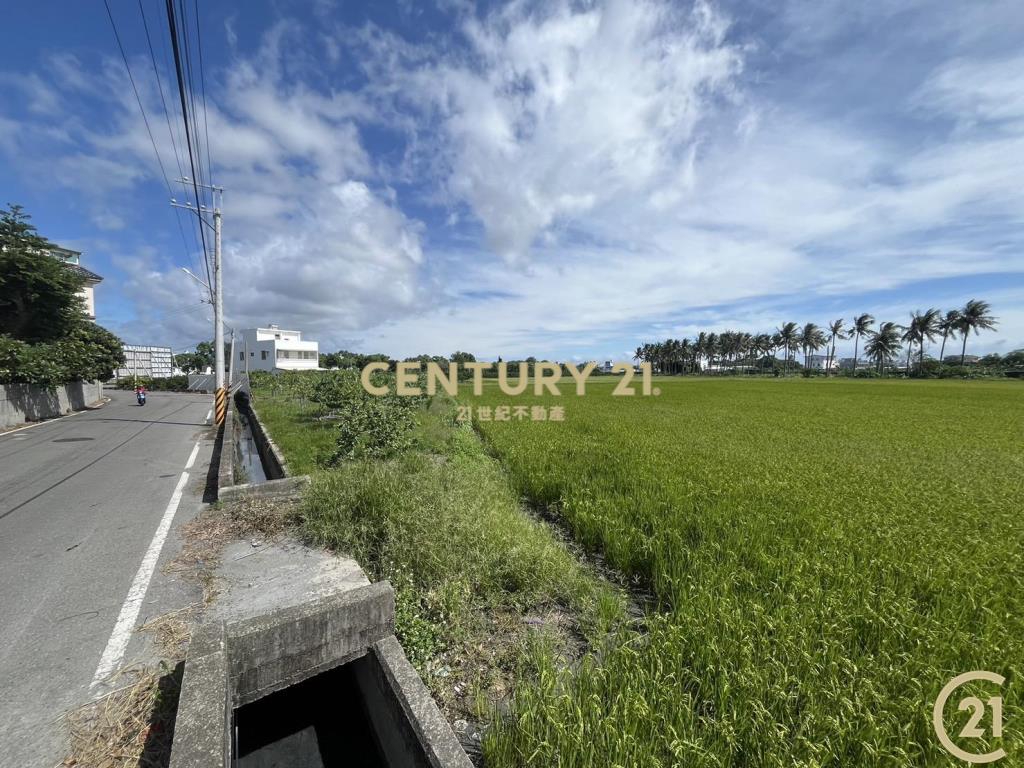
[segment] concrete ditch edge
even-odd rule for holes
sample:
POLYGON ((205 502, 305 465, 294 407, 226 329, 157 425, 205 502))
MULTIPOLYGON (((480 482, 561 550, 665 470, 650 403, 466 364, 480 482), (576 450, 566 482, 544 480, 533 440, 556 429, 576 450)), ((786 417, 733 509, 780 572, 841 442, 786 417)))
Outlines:
POLYGON ((270 498, 278 500, 295 500, 300 498, 311 480, 308 475, 293 476, 289 474, 288 467, 281 451, 270 437, 266 428, 248 399, 236 401, 236 397, 230 397, 224 425, 218 436, 221 447, 218 481, 218 501, 235 501, 248 498, 270 498), (251 483, 235 484, 234 464, 236 448, 237 422, 241 416, 247 420, 268 480, 262 483, 251 483))
POLYGON ((362 694, 388 765, 439 768, 472 768, 455 735, 394 636, 394 593, 390 584, 384 581, 232 622, 210 621, 196 629, 186 659, 169 768, 229 768, 233 760, 234 709, 351 661, 357 664, 362 694))

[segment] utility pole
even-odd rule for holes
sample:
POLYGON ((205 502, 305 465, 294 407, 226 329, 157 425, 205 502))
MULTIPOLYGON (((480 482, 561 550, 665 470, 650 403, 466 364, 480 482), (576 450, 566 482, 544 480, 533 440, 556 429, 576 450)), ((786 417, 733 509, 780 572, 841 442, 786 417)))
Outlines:
POLYGON ((227 392, 225 388, 225 363, 224 356, 223 285, 221 261, 221 212, 219 206, 215 205, 213 213, 214 239, 214 291, 216 390, 215 403, 216 410, 215 425, 220 426, 224 424, 227 406, 227 392))
POLYGON ((212 191, 214 207, 212 212, 213 220, 212 226, 202 215, 209 210, 197 200, 197 207, 188 202, 181 204, 174 199, 170 200, 172 206, 188 210, 196 214, 200 221, 200 225, 212 228, 214 233, 214 253, 213 286, 208 285, 197 277, 211 292, 214 311, 215 395, 215 425, 220 427, 224 423, 227 404, 227 390, 225 386, 223 295, 221 244, 221 211, 219 202, 222 202, 223 188, 218 186, 199 184, 195 184, 187 177, 175 180, 184 185, 201 187, 212 191))

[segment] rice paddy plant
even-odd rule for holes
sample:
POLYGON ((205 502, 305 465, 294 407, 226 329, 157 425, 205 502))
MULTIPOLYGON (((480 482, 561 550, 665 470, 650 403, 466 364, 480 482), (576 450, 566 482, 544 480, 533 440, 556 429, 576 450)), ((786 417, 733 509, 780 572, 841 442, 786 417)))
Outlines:
MULTIPOLYGON (((488 765, 629 766, 757 766, 950 765, 931 728, 931 705, 942 686, 960 672, 984 668, 1005 675, 1003 747, 1010 753, 1006 764, 1024 760, 1024 698, 1019 677, 1024 663, 1024 451, 1024 416, 1019 385, 1010 382, 758 381, 665 379, 658 398, 610 397, 611 383, 591 382, 586 397, 515 398, 516 403, 565 405, 565 422, 491 421, 476 424, 523 497, 556 510, 577 540, 653 590, 658 604, 646 631, 620 637, 577 669, 567 668, 548 647, 536 648, 537 680, 520 685, 510 717, 492 731, 487 742, 488 765)), ((511 401, 493 386, 466 402, 500 405, 511 401)), ((948 730, 956 734, 967 717, 951 709, 948 730)))

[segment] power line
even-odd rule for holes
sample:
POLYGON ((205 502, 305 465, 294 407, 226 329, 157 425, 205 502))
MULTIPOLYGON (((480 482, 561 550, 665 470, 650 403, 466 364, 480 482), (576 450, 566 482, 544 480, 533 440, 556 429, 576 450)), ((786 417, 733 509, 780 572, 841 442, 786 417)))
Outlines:
POLYGON ((171 126, 170 116, 162 87, 162 83, 156 61, 142 0, 138 0, 138 4, 145 32, 148 47, 161 101, 177 165, 179 171, 179 175, 184 175, 179 154, 171 126))
MULTIPOLYGON (((182 39, 182 49, 189 99, 191 106, 191 135, 195 148, 195 161, 198 172, 198 187, 201 195, 206 195, 209 186, 206 172, 204 174, 202 144, 199 132, 198 117, 192 60, 191 25, 188 12, 188 7, 185 0, 178 0, 178 7, 180 11, 180 28, 182 39)), ((209 254, 204 251, 204 256, 206 260, 207 274, 210 275, 209 254)), ((203 203, 203 199, 197 199, 197 206, 201 211, 203 203)), ((213 207, 213 198, 211 193, 209 203, 213 207)))
MULTIPOLYGON (((177 28, 172 0, 166 0, 166 6, 179 93, 182 110, 190 165, 192 172, 192 184, 195 195, 198 215, 200 206, 199 192, 191 135, 189 131, 188 106, 185 91, 185 85, 177 34, 177 28)), ((203 244, 204 262, 206 266, 208 283, 212 285, 205 233, 202 227, 202 219, 200 218, 199 230, 203 244)))
POLYGON ((205 90, 205 73, 203 59, 201 36, 201 27, 199 19, 199 9, 198 0, 194 0, 195 6, 196 29, 199 57, 200 83, 201 81, 203 113, 204 131, 206 138, 207 162, 207 169, 212 182, 213 172, 212 161, 210 157, 210 145, 208 127, 207 110, 205 90))
POLYGON ((191 106, 192 122, 192 133, 196 148, 197 158, 196 158, 199 174, 199 188, 205 191, 209 181, 208 174, 204 174, 202 144, 199 131, 198 114, 196 103, 196 92, 193 65, 191 23, 189 17, 189 11, 186 0, 178 0, 181 17, 181 28, 183 32, 183 57, 191 106))
POLYGON ((130 68, 116 25, 109 6, 108 0, 104 0, 104 4, 115 36, 116 41, 123 59, 130 82, 144 121, 145 126, 156 156, 162 176, 170 194, 171 190, 163 164, 156 144, 130 68))
MULTIPOLYGON (((157 159, 161 174, 168 192, 169 197, 174 197, 170 186, 162 160, 149 124, 148 119, 132 74, 130 66, 113 16, 108 1, 104 0, 105 8, 120 52, 149 137, 157 159)), ((187 255, 189 250, 179 216, 175 216, 183 244, 187 255)))
MULTIPOLYGON (((143 25, 149 52, 168 131, 180 177, 184 175, 181 164, 181 160, 171 124, 170 113, 166 101, 159 70, 156 61, 152 41, 142 0, 138 0, 138 5, 143 25)), ((193 250, 189 248, 185 240, 184 230, 181 221, 181 211, 175 208, 175 217, 189 260, 196 269, 198 268, 193 250)), ((195 237, 195 232, 190 228, 197 249, 199 240, 195 237)))

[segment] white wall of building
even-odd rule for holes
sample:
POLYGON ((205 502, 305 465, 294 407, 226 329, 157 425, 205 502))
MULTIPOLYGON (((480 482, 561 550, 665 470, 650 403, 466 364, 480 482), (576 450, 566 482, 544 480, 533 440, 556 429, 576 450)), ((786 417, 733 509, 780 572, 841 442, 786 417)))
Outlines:
POLYGON ((808 368, 812 370, 826 370, 827 368, 836 369, 836 361, 830 355, 812 354, 808 356, 806 363, 808 368))
POLYGON ((170 347, 165 347, 123 344, 123 348, 126 360, 126 364, 115 372, 115 377, 119 379, 137 376, 149 378, 167 378, 175 374, 172 351, 170 347))
POLYGON ((235 342, 236 370, 244 371, 248 362, 248 370, 272 371, 276 369, 287 370, 314 370, 318 368, 319 347, 318 342, 302 340, 301 331, 286 330, 273 325, 266 327, 242 330, 241 344, 235 342))
POLYGON ((88 319, 95 320, 96 314, 95 308, 94 285, 90 283, 87 283, 80 292, 85 304, 86 312, 88 319))

